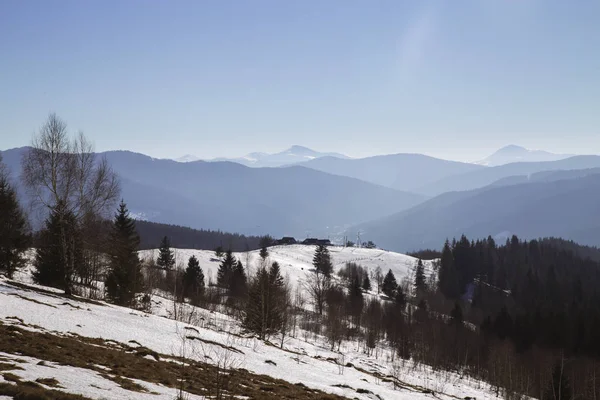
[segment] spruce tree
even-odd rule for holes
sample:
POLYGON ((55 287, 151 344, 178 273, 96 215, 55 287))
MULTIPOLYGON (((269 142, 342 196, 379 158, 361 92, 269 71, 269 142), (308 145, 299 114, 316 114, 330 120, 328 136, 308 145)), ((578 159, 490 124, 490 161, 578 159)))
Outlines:
POLYGON ((353 317, 353 321, 356 327, 360 327, 360 318, 363 310, 364 302, 363 296, 362 289, 358 276, 355 276, 352 281, 348 293, 348 298, 350 315, 353 317))
POLYGON ((49 286, 64 290, 69 295, 73 290, 73 272, 69 266, 83 263, 81 236, 77 234, 77 224, 75 216, 66 207, 64 203, 60 202, 52 208, 50 215, 46 221, 44 229, 40 232, 39 243, 36 253, 33 276, 35 282, 41 285, 49 286))
POLYGON ((424 268, 423 261, 419 258, 415 270, 415 279, 414 284, 415 292, 418 296, 422 294, 426 291, 426 278, 424 268))
POLYGON ((245 328, 253 332, 258 334, 259 338, 264 340, 270 335, 274 333, 279 332, 284 328, 284 311, 286 296, 284 279, 281 275, 279 266, 275 261, 268 270, 264 267, 259 268, 256 275, 252 279, 248 289, 248 301, 246 304, 246 310, 243 323, 245 328))
POLYGON ((458 273, 455 267, 454 257, 450 243, 446 240, 442 253, 439 271, 439 281, 438 283, 440 292, 450 299, 456 299, 460 296, 459 283, 459 278, 458 273))
POLYGON ((234 269, 236 265, 236 260, 231 250, 228 250, 219 266, 217 277, 217 286, 229 290, 231 286, 231 283, 234 269))
POLYGON ((324 245, 321 244, 317 246, 313 259, 313 265, 315 268, 317 274, 322 274, 328 277, 330 277, 333 270, 333 266, 331 260, 330 254, 328 248, 324 245))
POLYGON ((174 253, 171 249, 169 238, 166 236, 164 236, 161 242, 159 250, 159 256, 156 262, 157 266, 167 271, 171 271, 175 265, 175 258, 174 253))
POLYGON ((270 283, 276 287, 283 287, 284 283, 279 264, 277 262, 273 262, 269 270, 269 275, 270 283))
POLYGON ((259 254, 264 263, 269 255, 268 248, 272 243, 272 238, 269 236, 265 236, 260 239, 260 243, 259 244, 261 248, 261 249, 259 254))
POLYGON ((217 246, 215 250, 215 255, 217 259, 221 259, 224 253, 222 246, 217 246))
POLYGON ((407 300, 403 290, 401 286, 397 286, 396 293, 394 299, 394 301, 403 311, 406 305, 407 301, 407 300))
POLYGON ((234 267, 232 272, 230 285, 229 289, 231 296, 241 299, 244 298, 247 292, 247 278, 244 267, 241 260, 237 260, 234 267))
POLYGON ((4 170, 0 157, 0 271, 4 271, 8 278, 12 279, 14 272, 24 266, 26 262, 25 253, 29 246, 30 240, 26 218, 18 202, 16 192, 13 186, 9 183, 8 175, 4 170))
POLYGON ((137 252, 139 247, 140 239, 136 229, 135 222, 131 217, 125 203, 122 200, 113 222, 111 234, 110 236, 111 240, 109 271, 106 278, 105 287, 107 297, 116 304, 127 306, 132 306, 135 302, 135 294, 143 291, 143 277, 140 260, 137 252))
POLYGON ((192 304, 198 305, 203 296, 205 288, 205 279, 203 271, 201 268, 198 260, 195 256, 191 256, 188 261, 188 264, 183 276, 184 296, 190 299, 192 304))
POLYGON ((384 278, 382 286, 382 292, 387 296, 391 298, 393 298, 395 294, 396 289, 398 285, 395 277, 393 273, 390 269, 384 278))

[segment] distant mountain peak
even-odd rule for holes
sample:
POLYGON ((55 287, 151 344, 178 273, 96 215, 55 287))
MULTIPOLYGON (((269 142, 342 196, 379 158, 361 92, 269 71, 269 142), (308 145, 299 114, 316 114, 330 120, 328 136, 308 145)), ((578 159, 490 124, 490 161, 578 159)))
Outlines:
POLYGON ((317 152, 307 147, 299 145, 293 145, 288 149, 283 152, 284 153, 290 153, 299 155, 306 154, 311 155, 317 153, 317 152))
POLYGON ((198 161, 201 159, 195 155, 187 154, 185 155, 174 160, 174 161, 181 162, 193 162, 198 161))
POLYGON ((478 164, 493 167, 518 162, 532 162, 555 161, 574 156, 571 154, 557 154, 541 150, 533 150, 517 145, 511 144, 501 148, 486 158, 475 163, 478 164))

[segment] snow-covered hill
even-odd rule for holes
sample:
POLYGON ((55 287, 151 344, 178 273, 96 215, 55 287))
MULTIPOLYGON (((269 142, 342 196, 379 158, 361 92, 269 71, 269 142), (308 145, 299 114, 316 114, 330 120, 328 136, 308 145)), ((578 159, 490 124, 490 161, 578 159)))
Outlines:
MULTIPOLYGON (((410 277, 413 271, 418 259, 403 254, 377 249, 332 246, 329 248, 335 272, 349 262, 355 262, 370 270, 380 267, 384 275, 390 268, 399 282, 406 277, 410 277)), ((269 247, 269 260, 278 262, 281 267, 282 274, 289 277, 291 283, 295 285, 302 282, 313 268, 312 262, 316 247, 308 245, 283 245, 269 247)), ((183 249, 174 249, 177 264, 183 269, 191 256, 196 256, 206 276, 215 279, 220 261, 215 256, 214 251, 183 249)), ((259 265, 259 251, 233 253, 239 259, 251 270, 259 265)), ((145 250, 140 252, 141 258, 156 258, 159 250, 145 250)), ((428 276, 431 271, 431 261, 425 261, 424 265, 428 276)))
MULTIPOLYGON (((338 351, 332 351, 323 337, 298 328, 283 339, 274 336, 271 342, 263 342, 242 330, 237 320, 218 312, 189 306, 178 306, 169 298, 152 295, 152 314, 85 299, 65 298, 57 290, 0 279, 0 334, 13 335, 15 342, 0 339, 0 385, 12 379, 24 384, 50 382, 54 389, 85 396, 92 399, 142 399, 171 400, 177 397, 177 385, 167 378, 158 378, 146 369, 177 369, 182 355, 187 359, 239 370, 244 381, 236 383, 231 392, 249 398, 244 391, 257 390, 268 398, 278 398, 277 390, 291 391, 298 390, 309 396, 301 398, 322 398, 316 390, 348 398, 365 399, 450 399, 470 397, 480 399, 495 397, 485 384, 448 371, 433 371, 430 367, 392 358, 392 350, 383 343, 370 355, 365 354, 361 342, 343 341, 338 351), (40 334, 35 346, 23 347, 23 337, 40 334), (140 371, 124 366, 138 359, 140 371), (60 349, 54 356, 45 343, 60 349), (266 376, 290 382, 269 381, 266 376), (249 387, 258 380, 260 387, 249 387), (129 357, 129 361, 121 360, 120 356, 129 357), (90 350, 92 356, 82 355, 90 350)), ((341 248, 331 247, 331 255, 336 268, 351 260, 369 268, 392 269, 398 279, 410 275, 416 260, 405 255, 373 249, 341 248)), ((314 246, 295 245, 270 247, 270 260, 279 262, 292 284, 298 284, 310 271, 314 246)), ((215 275, 218 264, 212 252, 195 250, 176 250, 177 261, 182 264, 192 255, 196 256, 207 273, 215 275)), ((258 261, 258 252, 236 253, 243 262, 255 266, 258 261)), ((19 281, 28 281, 29 269, 18 274, 19 281)), ((153 251, 142 251, 142 256, 149 257, 156 255, 153 251)), ((207 398, 196 395, 188 395, 189 400, 207 398)))

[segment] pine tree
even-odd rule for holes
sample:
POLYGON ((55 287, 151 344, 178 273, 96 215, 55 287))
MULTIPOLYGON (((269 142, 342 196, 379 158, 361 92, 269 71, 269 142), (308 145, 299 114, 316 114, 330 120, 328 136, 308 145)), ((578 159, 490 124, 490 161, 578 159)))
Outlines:
POLYGON ((284 283, 279 264, 275 261, 276 262, 273 262, 269 270, 269 277, 270 283, 276 287, 283 287, 284 283))
POLYGON ((267 236, 265 236, 260 239, 260 245, 261 249, 259 254, 264 263, 269 256, 268 247, 271 245, 272 241, 271 237, 267 236))
POLYGON ((221 259, 221 257, 223 257, 224 252, 222 246, 217 246, 215 250, 215 255, 217 259, 221 259))
POLYGON ((403 290, 401 286, 397 286, 396 293, 394 298, 394 302, 404 310, 405 306, 406 306, 407 300, 403 290))
POLYGON ((171 271, 175 265, 175 257, 173 251, 169 248, 171 247, 169 239, 167 236, 164 236, 161 242, 159 250, 159 256, 157 260, 157 266, 167 271, 171 271))
POLYGON ((141 269, 141 264, 137 253, 140 241, 139 235, 137 234, 135 222, 131 217, 125 203, 121 201, 118 211, 113 222, 111 236, 110 263, 110 268, 106 278, 105 287, 107 297, 116 304, 127 306, 133 305, 135 301, 135 294, 143 291, 143 275, 141 269))
POLYGON ((362 284, 362 290, 366 292, 368 292, 372 290, 372 288, 371 283, 368 275, 369 274, 365 275, 362 284))
POLYGON ((326 246, 321 244, 317 246, 313 259, 313 265, 315 268, 317 274, 322 274, 330 278, 333 268, 329 251, 326 246))
POLYGON ((446 240, 442 253, 439 271, 439 286, 440 292, 450 299, 456 299, 460 296, 459 283, 459 278, 458 273, 455 267, 454 257, 450 243, 446 240))
POLYGON ((248 290, 249 294, 243 323, 245 328, 258 334, 260 339, 264 340, 269 335, 282 330, 284 321, 283 308, 285 305, 285 289, 283 279, 280 273, 278 264, 274 262, 268 270, 264 267, 260 267, 251 282, 248 290))
POLYGON ((26 261, 24 255, 30 244, 30 238, 27 227, 27 221, 23 212, 18 202, 16 191, 10 183, 8 178, 8 174, 4 171, 3 165, 0 158, 0 271, 5 271, 8 278, 12 279, 14 272, 24 266, 26 261))
POLYGON ((415 280, 414 284, 415 292, 418 296, 422 295, 426 290, 426 278, 424 268, 423 261, 419 258, 415 270, 415 280))
POLYGON ((68 266, 82 263, 81 238, 77 233, 77 224, 74 214, 67 210, 65 204, 61 202, 52 208, 50 214, 40 235, 40 243, 37 249, 34 264, 33 278, 36 283, 61 289, 70 295, 73 285, 73 272, 68 266), (74 257, 73 261, 68 257, 74 257))
POLYGON ((231 250, 228 250, 219 266, 217 274, 217 286, 229 290, 231 286, 232 278, 234 269, 237 263, 235 258, 231 250))
POLYGON ((238 298, 244 298, 247 292, 247 278, 244 267, 241 261, 239 260, 235 263, 235 267, 233 269, 230 285, 229 289, 231 296, 238 298))
POLYGON ((205 288, 205 279, 203 271, 200 266, 198 259, 194 256, 190 256, 187 267, 183 275, 184 296, 190 299, 192 304, 198 305, 203 296, 205 288))
POLYGON ((348 294, 348 302, 350 314, 353 318, 354 325, 358 327, 360 326, 360 318, 362 314, 364 303, 362 288, 358 276, 355 276, 351 283, 348 294))
POLYGON ((393 298, 395 294, 396 289, 398 285, 395 277, 393 273, 390 268, 383 281, 382 288, 382 292, 387 296, 391 298, 393 298))

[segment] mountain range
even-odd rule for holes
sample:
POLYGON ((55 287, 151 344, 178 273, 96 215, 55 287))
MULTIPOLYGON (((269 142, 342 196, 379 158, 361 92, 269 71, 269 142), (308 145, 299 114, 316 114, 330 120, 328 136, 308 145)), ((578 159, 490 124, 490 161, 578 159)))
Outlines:
MULTIPOLYGON (((170 160, 155 159, 141 154, 124 151, 112 151, 99 154, 105 156, 121 180, 122 195, 134 215, 147 220, 200 228, 252 234, 291 235, 297 236, 314 235, 325 236, 329 233, 340 232, 351 225, 387 215, 402 209, 407 209, 423 201, 426 197, 416 194, 395 190, 353 178, 337 176, 300 166, 277 168, 251 168, 232 162, 202 162, 181 163, 170 160)), ((4 160, 16 178, 20 170, 20 158, 25 148, 3 151, 4 160)))
POLYGON ((532 150, 516 145, 509 145, 500 149, 484 159, 477 162, 476 164, 493 167, 517 162, 530 162, 555 161, 575 156, 572 154, 556 154, 541 150, 532 150))
MULTIPOLYGON (((303 146, 295 145, 286 150, 275 153, 256 152, 250 153, 243 157, 235 158, 213 158, 206 161, 214 162, 235 162, 250 167, 260 168, 263 167, 278 167, 295 164, 323 157, 333 157, 343 159, 349 158, 348 156, 338 153, 327 153, 319 152, 303 146)), ((192 155, 186 155, 175 160, 179 162, 189 162, 200 161, 201 159, 192 155)))
MULTIPOLYGON (((471 237, 493 236, 501 238, 514 234, 530 238, 541 236, 559 236, 590 245, 600 245, 600 156, 574 156, 553 161, 519 162, 491 166, 443 160, 419 154, 396 154, 354 159, 334 156, 295 146, 286 151, 274 154, 264 163, 283 164, 278 167, 249 167, 233 161, 198 161, 182 162, 152 158, 142 154, 125 151, 102 152, 121 178, 123 196, 136 218, 150 221, 253 235, 340 237, 344 235, 353 237, 360 231, 362 237, 390 250, 407 251, 428 247, 439 248, 445 239, 467 234, 471 237), (305 161, 290 162, 299 158, 305 161)), ((21 155, 26 148, 3 151, 3 158, 15 177, 19 175, 21 155)), ((20 188, 20 195, 25 198, 25 191, 20 188)))

